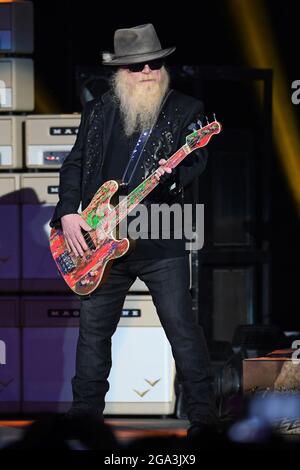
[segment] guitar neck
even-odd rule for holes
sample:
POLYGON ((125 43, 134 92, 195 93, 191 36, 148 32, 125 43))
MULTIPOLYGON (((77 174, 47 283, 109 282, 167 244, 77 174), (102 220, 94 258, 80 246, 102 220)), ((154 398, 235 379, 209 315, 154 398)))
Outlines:
MULTIPOLYGON (((152 192, 159 183, 155 176, 155 171, 150 176, 139 185, 116 206, 110 216, 109 224, 112 229, 126 217, 134 208, 152 192)), ((176 167, 191 151, 188 145, 186 143, 168 159, 166 165, 172 169, 176 167)))
MULTIPOLYGON (((108 217, 108 227, 110 231, 114 229, 137 205, 151 193, 159 183, 155 176, 155 171, 150 176, 139 185, 115 207, 108 217)), ((204 127, 195 131, 186 137, 186 143, 167 160, 166 165, 172 169, 176 167, 190 153, 197 148, 205 146, 213 135, 221 132, 221 125, 216 120, 211 123, 209 123, 204 127)))

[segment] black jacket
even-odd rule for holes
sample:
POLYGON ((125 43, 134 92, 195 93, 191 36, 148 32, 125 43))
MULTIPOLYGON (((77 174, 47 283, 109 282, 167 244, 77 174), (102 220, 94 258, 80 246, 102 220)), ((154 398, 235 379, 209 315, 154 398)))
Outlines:
MULTIPOLYGON (((104 182, 101 172, 106 153, 109 137, 117 110, 117 105, 112 96, 111 92, 107 92, 99 99, 92 100, 85 105, 82 114, 76 141, 70 153, 65 160, 60 170, 59 200, 50 223, 50 227, 59 226, 60 218, 66 214, 77 213, 80 203, 83 210, 87 207, 96 191, 104 182)), ((144 149, 151 164, 147 170, 149 174, 159 166, 158 161, 162 158, 167 159, 185 143, 185 137, 192 132, 195 126, 199 127, 199 120, 203 121, 203 106, 200 101, 171 89, 151 134, 144 149)), ((185 158, 173 171, 166 184, 157 186, 150 197, 155 201, 164 202, 172 200, 183 196, 183 189, 189 185, 195 177, 199 176, 205 168, 207 159, 207 149, 197 149, 185 158)))

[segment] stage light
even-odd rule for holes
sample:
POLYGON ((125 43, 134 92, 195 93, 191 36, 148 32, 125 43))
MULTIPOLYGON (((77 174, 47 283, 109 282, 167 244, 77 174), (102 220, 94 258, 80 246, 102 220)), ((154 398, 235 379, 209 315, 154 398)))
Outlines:
POLYGON ((273 104, 273 134, 279 157, 293 197, 300 216, 300 141, 298 127, 297 117, 291 101, 291 89, 286 78, 272 29, 267 12, 261 0, 230 0, 228 4, 239 38, 240 43, 244 51, 247 61, 252 67, 258 68, 272 68, 274 73, 273 104))

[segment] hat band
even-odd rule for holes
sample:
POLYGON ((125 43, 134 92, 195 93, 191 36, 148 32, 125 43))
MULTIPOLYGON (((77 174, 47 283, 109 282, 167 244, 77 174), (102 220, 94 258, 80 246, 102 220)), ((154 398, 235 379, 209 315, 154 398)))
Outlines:
POLYGON ((132 57, 142 55, 151 54, 163 51, 163 49, 159 49, 157 50, 150 50, 146 52, 140 52, 130 53, 126 53, 122 55, 118 55, 116 54, 112 56, 116 59, 122 59, 124 57, 132 57))

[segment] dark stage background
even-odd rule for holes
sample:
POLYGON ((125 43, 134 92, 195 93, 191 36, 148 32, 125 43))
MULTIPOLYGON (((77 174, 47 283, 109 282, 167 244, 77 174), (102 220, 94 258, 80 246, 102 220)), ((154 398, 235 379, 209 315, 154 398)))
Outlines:
MULTIPOLYGON (((101 50, 112 50, 114 29, 151 22, 155 26, 163 47, 176 45, 177 49, 167 63, 172 66, 192 65, 204 67, 210 66, 227 67, 261 67, 254 59, 251 64, 245 54, 237 25, 240 6, 245 2, 222 1, 156 5, 148 2, 133 7, 123 3, 87 1, 81 2, 65 1, 34 1, 35 29, 35 51, 33 57, 35 63, 36 95, 40 97, 37 101, 36 112, 67 112, 82 111, 75 78, 79 67, 100 67, 101 50)), ((299 329, 298 311, 300 299, 299 280, 299 214, 275 146, 271 147, 270 173, 271 186, 265 185, 266 197, 271 199, 270 223, 259 228, 270 243, 271 262, 270 307, 270 321, 285 329, 299 329)), ((297 57, 297 45, 298 19, 295 13, 297 1, 285 1, 283 9, 281 3, 260 0, 259 5, 264 8, 271 28, 272 36, 267 35, 268 31, 267 25, 265 41, 271 41, 277 52, 284 70, 286 90, 289 94, 292 81, 300 78, 297 57)), ((231 102, 240 85, 234 81, 226 94, 216 87, 214 109, 207 108, 207 112, 215 112, 225 129, 235 121, 235 127, 243 129, 250 116, 259 123, 258 130, 263 128, 262 116, 256 103, 256 97, 252 84, 247 90, 249 100, 239 103, 240 111, 238 115, 232 115, 231 102)), ((290 101, 289 105, 296 114, 298 129, 300 109, 290 101)), ((262 176, 258 161, 254 169, 262 176)), ((200 182, 205 184, 205 174, 200 182)), ((272 60, 266 68, 272 68, 272 60)), ((250 49, 253 38, 249 37, 250 49)), ((210 88, 210 97, 214 94, 210 88)), ((282 109, 283 116, 287 109, 282 109)), ((274 81, 278 79, 275 73, 274 81)), ((212 103, 211 97, 208 104, 212 103)))

